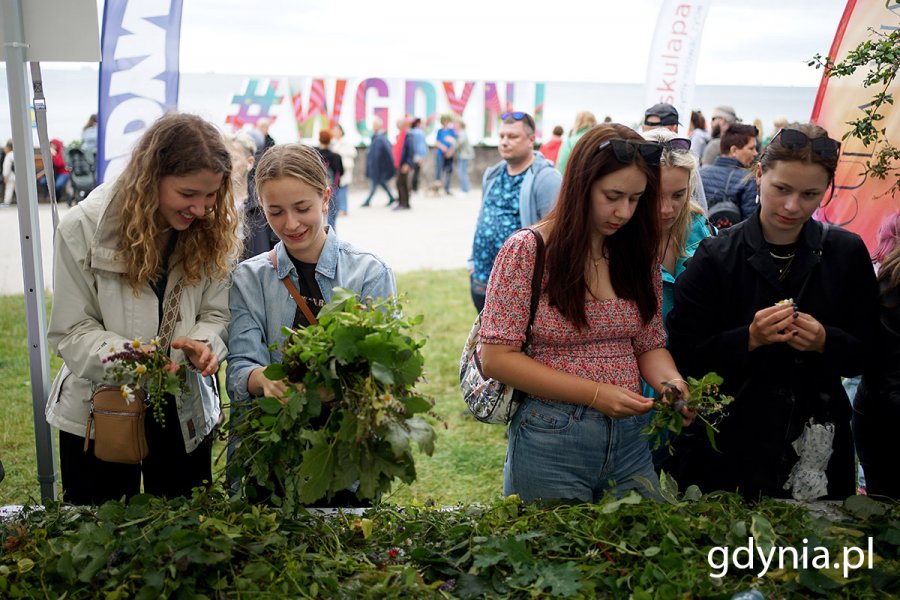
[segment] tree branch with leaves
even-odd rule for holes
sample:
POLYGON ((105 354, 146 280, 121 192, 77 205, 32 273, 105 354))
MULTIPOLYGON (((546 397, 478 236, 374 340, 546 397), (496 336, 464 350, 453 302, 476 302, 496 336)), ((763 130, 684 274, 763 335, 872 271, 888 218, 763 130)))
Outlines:
POLYGON ((836 63, 833 58, 816 54, 807 65, 825 69, 825 77, 838 78, 852 75, 862 68, 867 69, 861 85, 875 90, 870 103, 862 107, 863 115, 846 123, 851 127, 842 137, 843 141, 852 137, 861 141, 865 146, 875 148, 872 157, 866 161, 861 175, 883 180, 893 178, 893 183, 888 193, 894 194, 900 191, 900 148, 888 139, 883 122, 885 118, 884 110, 895 103, 893 96, 889 91, 897 76, 900 65, 900 28, 884 33, 870 28, 871 38, 861 43, 847 54, 846 58, 836 63))

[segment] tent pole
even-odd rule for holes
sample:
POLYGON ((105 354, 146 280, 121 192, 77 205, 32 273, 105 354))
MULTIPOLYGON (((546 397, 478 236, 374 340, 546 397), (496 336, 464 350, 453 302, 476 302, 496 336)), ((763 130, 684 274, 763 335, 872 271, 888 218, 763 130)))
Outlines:
MULTIPOLYGON (((0 16, 5 38, 6 75, 8 85, 10 114, 16 163, 16 191, 27 323, 30 372, 38 473, 42 501, 56 500, 56 476, 54 443, 51 429, 43 414, 50 388, 50 369, 47 342, 47 322, 42 263, 35 166, 27 81, 25 66, 27 45, 24 34, 22 0, 0 0, 0 16)), ((44 157, 45 168, 51 168, 49 157, 44 157)))

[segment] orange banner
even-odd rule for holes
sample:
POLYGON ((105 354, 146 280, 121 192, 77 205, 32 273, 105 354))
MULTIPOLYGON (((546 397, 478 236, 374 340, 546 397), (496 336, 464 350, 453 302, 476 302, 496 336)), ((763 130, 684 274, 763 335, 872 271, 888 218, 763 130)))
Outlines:
MULTIPOLYGON (((891 172, 886 180, 866 177, 862 173, 866 161, 871 159, 878 147, 874 145, 866 146, 854 137, 842 141, 841 155, 836 174, 834 198, 818 211, 816 216, 821 220, 840 225, 861 235, 870 251, 874 249, 877 231, 883 219, 888 215, 900 209, 900 195, 889 193, 895 178, 891 172)), ((810 120, 826 129, 833 138, 840 140, 850 127, 847 123, 862 116, 864 110, 872 101, 872 96, 882 89, 877 86, 864 88, 862 84, 867 67, 863 67, 851 76, 829 79, 823 75, 810 120)), ((870 28, 882 34, 896 29, 900 23, 900 3, 886 4, 884 0, 849 0, 836 33, 829 55, 836 63, 844 60, 849 52, 873 35, 870 28)), ((886 138, 896 145, 900 144, 900 108, 886 103, 879 112, 885 116, 878 126, 886 129, 886 138)), ((896 79, 888 91, 900 103, 896 79)))

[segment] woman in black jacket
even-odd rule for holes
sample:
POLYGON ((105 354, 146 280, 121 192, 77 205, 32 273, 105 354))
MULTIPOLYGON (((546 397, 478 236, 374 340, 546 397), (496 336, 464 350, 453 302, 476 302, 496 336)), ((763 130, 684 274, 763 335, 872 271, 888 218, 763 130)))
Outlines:
POLYGON ((900 478, 898 474, 898 453, 895 435, 900 415, 900 211, 890 216, 881 229, 883 242, 873 255, 881 263, 878 273, 880 288, 880 324, 870 363, 866 369, 856 397, 852 424, 857 450, 866 478, 867 492, 871 495, 887 496, 900 501, 900 478))
POLYGON ((812 494, 788 483, 799 456, 792 445, 811 423, 834 432, 827 468, 827 498, 843 498, 855 492, 850 403, 841 385, 841 377, 861 374, 876 326, 877 285, 865 245, 857 235, 810 219, 833 183, 840 145, 818 126, 796 124, 779 132, 758 160, 755 173, 759 188, 759 203, 755 216, 702 242, 687 269, 676 282, 674 307, 669 316, 670 349, 681 372, 698 377, 712 370, 724 378, 723 391, 736 397, 719 429, 716 452, 696 425, 676 440, 673 474, 681 484, 698 484, 703 491, 736 490, 748 497, 814 497, 823 495, 824 488, 812 494))

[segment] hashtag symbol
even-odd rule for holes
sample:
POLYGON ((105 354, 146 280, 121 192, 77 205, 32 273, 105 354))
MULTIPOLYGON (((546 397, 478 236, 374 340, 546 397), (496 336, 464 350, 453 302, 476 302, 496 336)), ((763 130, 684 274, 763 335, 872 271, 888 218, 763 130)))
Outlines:
POLYGON ((270 117, 269 112, 272 107, 281 103, 284 96, 277 94, 278 80, 269 80, 247 79, 243 93, 232 97, 231 103, 235 106, 234 112, 226 117, 226 122, 231 124, 236 131, 246 124, 255 125, 260 118, 267 118, 274 122, 277 117, 270 117), (259 92, 260 88, 264 90, 259 92))

